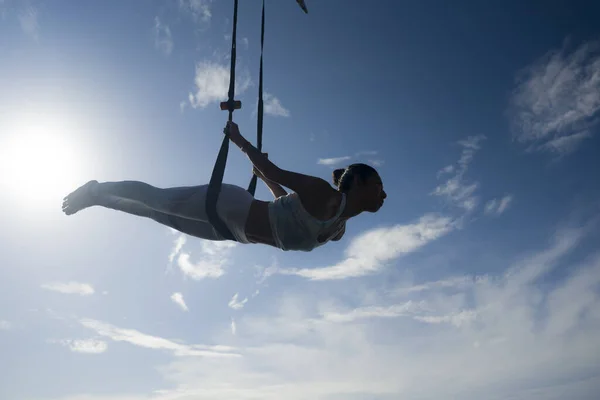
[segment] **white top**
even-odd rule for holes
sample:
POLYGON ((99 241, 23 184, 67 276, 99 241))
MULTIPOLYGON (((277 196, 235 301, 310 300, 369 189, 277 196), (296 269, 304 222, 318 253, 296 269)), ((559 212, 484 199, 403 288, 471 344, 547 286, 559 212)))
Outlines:
POLYGON ((345 207, 346 203, 346 196, 342 192, 342 200, 339 209, 335 216, 326 221, 320 221, 308 213, 302 205, 299 197, 297 193, 291 193, 278 198, 269 204, 269 213, 270 223, 275 241, 278 248, 286 251, 291 250, 306 251, 310 251, 317 247, 321 246, 329 241, 344 229, 345 223, 338 220, 345 207), (318 238, 323 234, 326 240, 320 242, 318 238))

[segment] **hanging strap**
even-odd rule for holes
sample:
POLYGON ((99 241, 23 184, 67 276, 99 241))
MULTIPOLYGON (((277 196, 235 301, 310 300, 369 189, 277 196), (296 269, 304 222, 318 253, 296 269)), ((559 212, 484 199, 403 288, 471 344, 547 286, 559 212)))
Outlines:
MULTIPOLYGON (((229 131, 225 130, 223 140, 212 173, 207 192, 206 204, 205 209, 210 222, 220 235, 229 240, 235 241, 235 238, 224 222, 222 221, 217 212, 217 202, 221 189, 221 184, 223 179, 229 148, 229 131)), ((232 38, 231 55, 230 80, 227 102, 222 102, 220 106, 222 110, 229 110, 229 121, 233 120, 233 110, 241 108, 241 102, 235 100, 235 77, 236 55, 237 19, 238 9, 238 0, 234 0, 234 9, 232 38)))
MULTIPOLYGON (((262 3, 261 38, 260 69, 259 74, 259 84, 258 105, 257 128, 257 149, 262 152, 263 122, 263 54, 264 44, 265 22, 265 0, 263 0, 262 3)), ((247 191, 254 196, 257 183, 257 176, 253 174, 247 191)))
MULTIPOLYGON (((206 211, 210 222, 217 231, 226 239, 235 241, 234 236, 218 215, 216 207, 225 170, 229 147, 229 133, 226 129, 224 136, 212 173, 208 188, 206 202, 206 211)), ((233 30, 232 35, 231 57, 230 78, 228 96, 228 100, 220 104, 221 110, 229 110, 229 121, 232 121, 234 109, 241 109, 241 101, 235 100, 235 78, 236 56, 237 19, 238 9, 238 0, 234 0, 233 30)), ((265 0, 262 0, 261 38, 260 68, 259 77, 258 113, 257 120, 257 149, 262 152, 263 114, 263 58, 265 23, 265 0)), ((257 176, 253 175, 248 187, 248 192, 254 196, 257 184, 257 176)), ((309 13, 303 0, 296 0, 304 12, 309 13)))

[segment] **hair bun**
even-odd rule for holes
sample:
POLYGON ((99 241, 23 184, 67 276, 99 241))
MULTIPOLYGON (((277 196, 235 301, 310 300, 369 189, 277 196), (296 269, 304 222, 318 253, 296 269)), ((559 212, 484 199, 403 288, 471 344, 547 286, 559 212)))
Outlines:
POLYGON ((339 187, 340 180, 343 175, 345 171, 345 169, 335 169, 332 174, 333 176, 333 182, 336 187, 339 187))

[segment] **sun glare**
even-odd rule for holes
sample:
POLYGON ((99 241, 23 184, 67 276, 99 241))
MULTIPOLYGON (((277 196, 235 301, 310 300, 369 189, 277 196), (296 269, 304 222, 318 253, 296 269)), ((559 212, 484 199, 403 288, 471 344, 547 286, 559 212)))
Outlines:
POLYGON ((82 182, 85 158, 82 152, 84 148, 75 141, 77 137, 67 121, 60 118, 42 118, 38 115, 32 116, 28 115, 15 119, 13 125, 2 127, 0 143, 0 161, 1 173, 0 184, 2 188, 3 197, 15 201, 20 205, 41 209, 54 208, 60 212, 62 197, 82 182))

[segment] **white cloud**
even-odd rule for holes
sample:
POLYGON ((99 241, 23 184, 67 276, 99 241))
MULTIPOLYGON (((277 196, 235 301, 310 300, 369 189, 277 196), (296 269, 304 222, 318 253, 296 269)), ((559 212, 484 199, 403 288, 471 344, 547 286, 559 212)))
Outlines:
POLYGON ((437 175, 439 179, 439 177, 445 174, 448 174, 454 172, 455 168, 454 165, 448 165, 440 170, 437 175))
POLYGON ((189 311, 189 310, 183 298, 183 297, 182 293, 178 292, 174 293, 173 293, 170 298, 176 304, 181 307, 181 309, 185 311, 189 311))
POLYGON ((336 311, 326 311, 322 313, 323 319, 330 322, 344 323, 353 322, 363 319, 409 317, 421 322, 432 324, 448 323, 453 325, 459 327, 474 320, 477 314, 475 310, 465 310, 455 311, 447 315, 426 315, 430 312, 428 304, 424 301, 416 302, 410 300, 404 303, 385 306, 375 306, 361 307, 342 312, 336 311))
POLYGON ((237 329, 236 324, 234 319, 231 319, 231 324, 230 326, 232 335, 236 335, 237 331, 237 329))
POLYGON ((109 338, 116 342, 126 342, 133 345, 150 349, 170 351, 174 355, 180 357, 239 357, 240 355, 234 352, 233 348, 226 346, 189 345, 142 333, 136 330, 120 328, 110 324, 91 319, 82 319, 78 322, 83 326, 96 332, 98 335, 109 338))
POLYGON ((211 20, 212 14, 210 4, 213 0, 179 0, 179 5, 182 10, 191 14, 191 15, 195 21, 207 22, 211 20))
POLYGON ((178 259, 178 265, 181 271, 187 276, 193 279, 198 280, 209 278, 220 278, 224 273, 225 260, 201 260, 194 263, 190 261, 190 255, 186 253, 182 253, 178 259))
MULTIPOLYGON (((195 79, 196 93, 189 93, 189 101, 193 108, 204 108, 210 104, 227 100, 228 90, 229 90, 230 70, 229 66, 225 66, 214 62, 206 61, 196 64, 195 79)), ((240 95, 247 90, 251 83, 251 79, 249 78, 248 74, 236 68, 236 73, 235 90, 237 95, 240 95)))
POLYGON ((158 16, 155 19, 154 31, 155 37, 155 47, 159 50, 166 55, 171 55, 174 45, 170 28, 168 25, 163 25, 158 16))
POLYGON ((477 198, 474 193, 479 186, 477 182, 471 183, 466 183, 464 177, 475 154, 481 148, 479 143, 487 138, 483 135, 471 136, 464 140, 459 141, 458 144, 463 148, 459 159, 456 166, 452 165, 447 166, 438 172, 438 178, 443 175, 450 173, 455 174, 444 183, 436 187, 432 194, 446 198, 454 204, 468 211, 472 211, 477 206, 477 198))
POLYGON ((583 139, 587 139, 592 137, 592 133, 588 130, 583 131, 566 136, 556 137, 541 145, 539 149, 549 150, 553 152, 558 153, 562 155, 568 154, 576 150, 579 146, 583 139))
POLYGON ((244 300, 240 301, 238 301, 238 293, 235 293, 234 295, 228 304, 229 307, 235 310, 237 310, 242 309, 247 302, 249 298, 244 298, 244 300))
POLYGON ((50 340, 49 342, 53 343, 57 343, 67 347, 73 352, 81 353, 86 354, 100 354, 105 352, 108 348, 108 344, 104 341, 93 339, 84 339, 80 340, 72 339, 57 340, 59 341, 50 340))
MULTIPOLYGON (((594 313, 600 306, 600 296, 594 289, 600 282, 600 258, 573 270, 570 277, 551 287, 531 281, 524 283, 511 272, 472 286, 460 286, 457 293, 447 294, 435 290, 438 285, 431 283, 423 307, 414 302, 391 306, 359 307, 344 313, 324 311, 316 319, 311 310, 325 301, 310 294, 288 294, 281 298, 275 312, 246 317, 235 322, 238 328, 237 341, 247 343, 242 359, 230 360, 224 365, 213 360, 199 362, 192 360, 177 361, 162 369, 165 379, 176 387, 171 391, 165 391, 160 399, 175 398, 215 399, 236 398, 286 399, 297 400, 308 398, 336 399, 341 397, 355 399, 421 398, 426 399, 452 398, 498 400, 506 398, 537 398, 541 399, 584 398, 591 400, 600 387, 600 371, 596 349, 600 346, 600 313, 594 313), (472 300, 474 308, 466 308, 472 300)), ((547 250, 526 257, 508 271, 538 270, 541 262, 547 268, 556 267, 559 259, 574 249, 577 235, 563 235, 547 250)))
POLYGON ((0 320, 0 330, 8 330, 12 328, 12 324, 8 321, 4 320, 0 320))
POLYGON ((548 150, 563 155, 574 151, 584 139, 591 137, 591 128, 597 125, 600 120, 600 42, 584 43, 570 52, 567 43, 560 49, 550 51, 519 73, 517 84, 510 102, 509 113, 514 132, 514 136, 519 142, 529 144, 529 150, 548 150))
POLYGON ((463 310, 458 312, 452 313, 451 315, 433 316, 415 316, 414 318, 419 321, 432 324, 449 323, 457 327, 459 327, 474 320, 477 314, 476 311, 470 310, 463 310))
POLYGON ((229 254, 231 250, 236 247, 237 243, 226 241, 214 241, 202 240, 201 243, 199 260, 194 262, 191 259, 191 253, 182 251, 186 243, 186 239, 185 235, 179 234, 175 241, 173 249, 169 255, 169 259, 170 263, 176 260, 177 265, 183 274, 193 279, 198 280, 209 278, 218 278, 225 274, 225 268, 229 262, 229 254))
POLYGON ((499 215, 503 213, 507 210, 513 199, 513 195, 506 195, 500 199, 493 199, 487 202, 484 209, 486 214, 492 214, 499 215))
POLYGON ((455 228, 452 218, 431 214, 427 214, 410 224, 379 228, 363 233, 352 241, 346 250, 346 258, 336 265, 318 268, 304 268, 300 269, 288 268, 276 270, 278 274, 295 275, 314 280, 330 280, 364 276, 375 273, 385 266, 387 262, 391 261, 401 256, 415 251, 448 233, 455 228))
POLYGON ((174 261, 176 256, 181 253, 181 251, 187 240, 187 236, 176 231, 175 232, 179 234, 178 235, 177 239, 175 241, 172 251, 169 256, 169 262, 173 262, 174 261))
MULTIPOLYGON (((358 292, 364 290, 365 282, 345 282, 342 297, 331 284, 319 291, 310 281, 297 288, 287 287, 277 301, 234 320, 214 335, 221 338, 224 332, 234 332, 242 358, 210 358, 176 357, 165 365, 150 367, 160 374, 164 387, 158 391, 153 380, 146 393, 68 396, 62 400, 216 400, 236 398, 273 400, 283 398, 291 400, 312 399, 423 399, 458 398, 466 400, 537 399, 595 399, 600 388, 600 361, 598 357, 600 321, 600 254, 589 257, 581 264, 572 264, 574 252, 585 237, 586 228, 560 231, 547 248, 524 255, 501 271, 484 279, 458 277, 426 281, 403 293, 411 297, 399 304, 387 304, 389 299, 379 294, 385 283, 371 281, 373 297, 358 292), (554 269, 562 272, 550 279, 538 279, 554 269), (343 308, 331 305, 343 301, 343 308)), ((176 352, 181 344, 158 338, 132 339, 133 334, 100 327, 107 335, 130 339, 137 345, 176 352)), ((423 271, 423 276, 431 276, 431 269, 424 265, 414 265, 415 271, 423 271)), ((488 271, 487 264, 479 268, 488 271)))
POLYGON ((18 18, 23 32, 37 40, 39 36, 39 29, 38 12, 37 8, 33 7, 29 7, 22 11, 21 11, 18 18))
POLYGON ((361 319, 378 318, 393 318, 412 315, 420 309, 423 305, 409 301, 402 304, 397 304, 389 306, 379 306, 361 307, 344 312, 334 311, 326 311, 321 314, 324 320, 332 322, 353 322, 361 319))
POLYGON ((351 157, 349 156, 340 156, 342 157, 328 158, 322 158, 318 159, 317 163, 321 165, 334 166, 338 165, 351 159, 351 157))
POLYGON ((397 296, 403 296, 419 292, 430 291, 430 290, 446 288, 465 288, 474 284, 476 282, 473 278, 462 276, 457 277, 453 277, 409 286, 396 288, 391 293, 397 296))
POLYGON ((94 288, 90 284, 71 281, 69 282, 51 282, 40 285, 44 289, 54 291, 65 294, 76 294, 84 296, 85 295, 91 295, 95 293, 94 288))
MULTIPOLYGON (((366 156, 374 156, 378 154, 378 151, 368 150, 366 151, 361 151, 357 152, 354 156, 344 156, 328 158, 322 158, 318 159, 317 163, 321 165, 331 166, 334 167, 346 162, 348 162, 354 158, 359 158, 366 156)), ((382 166, 385 160, 379 159, 369 159, 368 161, 372 166, 377 167, 382 166)), ((315 140, 313 138, 311 141, 315 140)))
POLYGON ((264 92, 263 95, 263 110, 266 115, 286 117, 290 117, 290 111, 282 106, 280 100, 272 94, 264 92))

